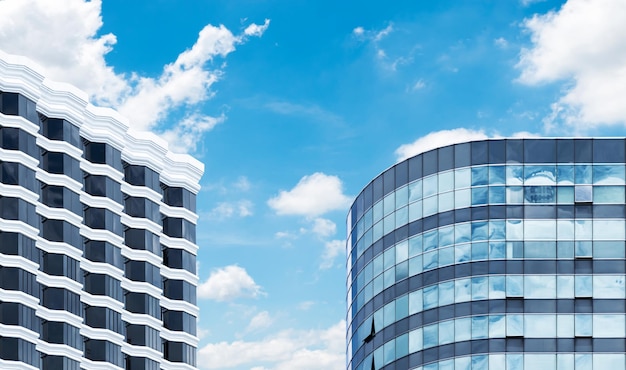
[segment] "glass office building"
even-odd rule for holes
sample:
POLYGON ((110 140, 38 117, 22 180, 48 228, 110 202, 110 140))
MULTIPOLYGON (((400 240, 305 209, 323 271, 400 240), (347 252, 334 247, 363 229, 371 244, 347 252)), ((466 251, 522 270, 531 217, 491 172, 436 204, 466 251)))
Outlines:
POLYGON ((135 369, 140 370, 195 369, 197 344, 196 263, 195 225, 197 221, 195 199, 203 166, 191 157, 170 152, 164 142, 152 134, 134 133, 116 112, 89 104, 85 94, 70 86, 49 81, 21 58, 0 53, 0 369, 135 369))
POLYGON ((401 162, 385 171, 365 187, 355 200, 348 215, 347 266, 347 368, 351 370, 392 369, 446 370, 450 369, 537 370, 617 370, 626 368, 625 223, 625 139, 599 138, 595 139, 510 139, 467 142, 431 150, 401 162))

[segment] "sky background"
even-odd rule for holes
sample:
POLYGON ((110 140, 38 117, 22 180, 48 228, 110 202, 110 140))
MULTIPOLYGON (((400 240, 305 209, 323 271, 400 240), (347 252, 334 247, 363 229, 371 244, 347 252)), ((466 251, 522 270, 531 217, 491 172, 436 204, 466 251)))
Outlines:
POLYGON ((30 57, 54 80, 72 83, 89 93, 94 104, 114 107, 127 117, 133 130, 153 130, 170 142, 172 150, 189 152, 206 164, 198 205, 200 343, 198 362, 201 369, 345 369, 345 216, 352 199, 374 177, 395 162, 432 147, 464 140, 498 136, 623 135, 626 116, 626 2, 606 0, 416 1, 189 0, 77 1, 0 0, 0 50, 30 57))

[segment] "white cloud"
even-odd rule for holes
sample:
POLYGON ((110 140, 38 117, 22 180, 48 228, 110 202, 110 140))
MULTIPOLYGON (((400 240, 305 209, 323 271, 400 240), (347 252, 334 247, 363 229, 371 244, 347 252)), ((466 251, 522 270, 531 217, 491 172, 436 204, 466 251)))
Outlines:
POLYGON ((248 36, 255 36, 259 37, 263 35, 263 33, 267 30, 268 26, 269 28, 270 20, 266 18, 263 25, 252 24, 247 27, 244 31, 244 34, 248 36))
POLYGON ((536 3, 544 2, 547 0, 521 0, 521 4, 524 6, 528 6, 533 4, 536 3))
POLYGON ((420 79, 414 83, 412 87, 412 91, 415 91, 420 90, 426 87, 426 84, 423 79, 420 79))
POLYGON ((268 200, 268 205, 275 210, 277 214, 286 215, 299 215, 311 217, 315 217, 334 210, 346 210, 352 198, 343 194, 343 188, 341 180, 336 176, 329 175, 319 172, 303 177, 294 188, 288 191, 283 190, 275 197, 268 200))
POLYGON ((199 364, 202 369, 226 369, 239 366, 256 369, 291 370, 315 370, 319 369, 340 370, 345 368, 345 322, 343 320, 327 329, 297 330, 285 330, 266 337, 259 341, 241 341, 212 343, 200 348, 198 352, 199 364))
POLYGON ((251 186, 250 182, 246 176, 240 176, 237 180, 233 185, 234 187, 240 191, 246 192, 246 191, 250 190, 251 186))
POLYGON ((234 202, 223 202, 219 203, 215 208, 213 208, 209 214, 209 218, 217 219, 221 220, 236 216, 241 217, 247 217, 253 215, 253 210, 252 212, 253 204, 251 201, 245 199, 234 202))
POLYGON ((530 33, 532 46, 521 51, 518 67, 522 70, 518 81, 528 84, 537 84, 562 80, 566 82, 563 95, 551 105, 552 113, 544 120, 546 132, 559 126, 565 132, 583 132, 601 125, 626 125, 626 106, 623 102, 626 98, 626 20, 626 3, 622 1, 602 0, 591 1, 583 0, 570 0, 558 10, 542 15, 537 15, 525 20, 524 27, 530 33))
POLYGON ((395 152, 398 163, 403 160, 432 149, 448 145, 474 140, 479 140, 488 138, 488 137, 483 130, 473 130, 462 128, 432 132, 408 144, 404 144, 397 148, 395 152))
POLYGON ((142 76, 136 73, 119 74, 107 63, 105 57, 113 48, 117 40, 113 33, 98 35, 103 24, 101 12, 102 0, 57 0, 53 2, 32 0, 2 0, 0 4, 0 45, 4 52, 25 56, 40 64, 45 75, 54 80, 70 83, 87 92, 96 103, 116 108, 127 118, 134 129, 161 131, 165 139, 171 141, 173 150, 182 151, 194 150, 202 135, 224 120, 223 116, 211 117, 199 113, 201 103, 212 97, 210 88, 223 74, 221 67, 212 69, 208 66, 215 57, 225 57, 250 36, 261 36, 269 25, 269 19, 262 25, 251 24, 239 35, 235 35, 223 26, 206 25, 199 33, 198 38, 192 47, 178 55, 175 61, 164 66, 163 71, 159 77, 142 76), (170 115, 182 106, 189 113, 180 122, 170 123, 178 119, 170 115))
POLYGON ((501 49, 505 49, 507 48, 509 44, 507 40, 505 38, 501 37, 494 39, 494 45, 501 49))
POLYGON ((363 35, 365 31, 363 27, 359 26, 353 29, 353 34, 359 36, 363 35))
POLYGON ((372 36, 373 41, 377 41, 376 42, 381 40, 387 36, 394 30, 392 24, 389 24, 386 28, 375 33, 373 37, 372 36))
POLYGON ((325 245, 324 251, 322 255, 322 261, 320 264, 320 269, 328 269, 332 267, 337 256, 342 255, 345 251, 345 240, 331 240, 333 241, 326 242, 325 245))
POLYGON ((254 332, 266 329, 271 326, 274 320, 267 311, 262 311, 255 315, 250 321, 246 329, 246 333, 254 332))
POLYGON ((336 232, 336 224, 330 220, 322 218, 315 218, 313 221, 313 226, 311 231, 317 235, 321 237, 328 237, 334 235, 336 232))
POLYGON ((297 307, 300 310, 306 311, 308 310, 315 305, 316 302, 314 301, 303 301, 298 304, 297 307))
POLYGON ((216 269, 212 271, 208 279, 203 283, 198 286, 198 297, 217 301, 221 302, 226 301, 232 301, 239 298, 256 298, 264 294, 261 287, 250 277, 244 268, 236 265, 230 265, 225 267, 216 269))

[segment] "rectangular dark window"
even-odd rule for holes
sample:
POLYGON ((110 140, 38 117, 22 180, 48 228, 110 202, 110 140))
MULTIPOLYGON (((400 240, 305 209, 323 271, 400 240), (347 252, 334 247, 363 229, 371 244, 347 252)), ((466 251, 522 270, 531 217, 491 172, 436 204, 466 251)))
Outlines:
POLYGON ((90 306, 86 305, 84 310, 85 314, 85 323, 92 328, 96 328, 107 329, 122 334, 123 332, 123 327, 120 313, 107 307, 90 306))
POLYGON ((147 167, 138 165, 131 165, 127 164, 124 168, 125 176, 125 181, 131 185, 140 186, 145 186, 150 188, 155 191, 160 191, 160 186, 159 175, 153 170, 147 167))
POLYGON ((161 288, 161 280, 160 269, 156 266, 144 261, 140 261, 128 260, 125 264, 125 274, 127 278, 133 281, 147 282, 157 287, 161 288))
POLYGON ((163 261, 164 265, 171 268, 182 269, 186 270, 194 274, 196 273, 196 256, 187 251, 182 249, 164 248, 163 251, 163 261))
POLYGON ((125 296, 125 301, 126 309, 132 313, 147 314, 152 316, 156 318, 160 318, 160 308, 159 299, 148 294, 144 293, 138 293, 128 292, 125 296))
POLYGON ((120 249, 108 242, 95 240, 85 240, 84 252, 86 258, 94 262, 101 262, 106 263, 121 269, 123 268, 123 261, 120 249))
POLYGON ((160 244, 158 235, 154 234, 147 230, 143 229, 136 229, 130 228, 125 231, 125 244, 132 249, 145 250, 151 251, 153 253, 159 255, 161 254, 160 244))

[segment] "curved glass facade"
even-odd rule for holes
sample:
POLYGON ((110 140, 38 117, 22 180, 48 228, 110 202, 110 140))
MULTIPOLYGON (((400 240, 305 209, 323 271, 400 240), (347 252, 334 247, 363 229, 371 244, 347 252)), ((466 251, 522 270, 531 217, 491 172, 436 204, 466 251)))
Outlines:
POLYGON ((626 369, 625 153, 626 140, 612 139, 511 139, 468 142, 431 150, 397 164, 369 183, 356 199, 348 215, 347 293, 347 337, 348 369, 505 369, 509 370, 552 369, 626 369))

